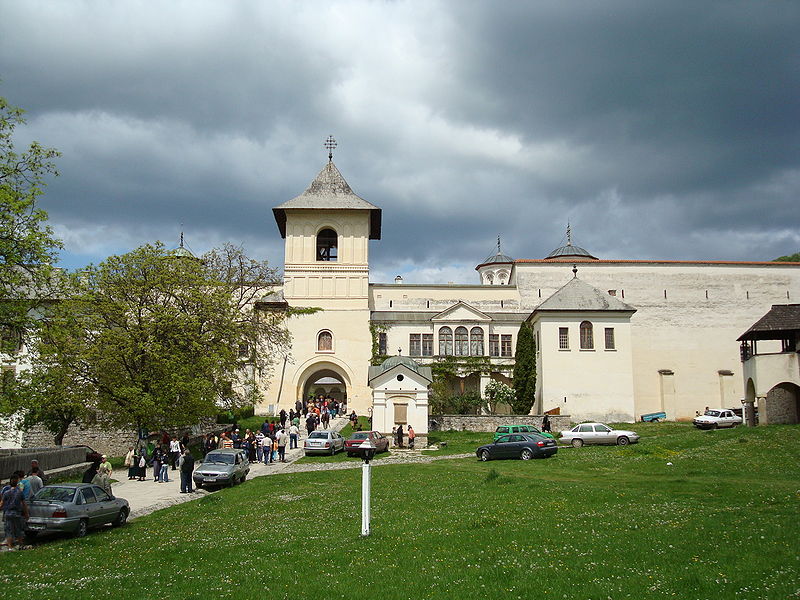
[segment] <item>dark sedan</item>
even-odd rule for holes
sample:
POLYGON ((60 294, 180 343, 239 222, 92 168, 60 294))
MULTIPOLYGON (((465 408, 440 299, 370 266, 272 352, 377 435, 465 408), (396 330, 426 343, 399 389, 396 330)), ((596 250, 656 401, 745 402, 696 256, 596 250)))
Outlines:
POLYGON ((359 450, 359 446, 368 438, 376 449, 375 454, 388 451, 389 447, 389 439, 377 431, 362 431, 353 433, 345 442, 345 449, 348 456, 355 456, 359 450))
POLYGON ((492 459, 517 458, 528 460, 535 458, 547 458, 557 453, 557 446, 556 441, 543 435, 528 433, 530 434, 515 434, 502 436, 492 443, 477 448, 476 453, 477 457, 484 462, 492 459))

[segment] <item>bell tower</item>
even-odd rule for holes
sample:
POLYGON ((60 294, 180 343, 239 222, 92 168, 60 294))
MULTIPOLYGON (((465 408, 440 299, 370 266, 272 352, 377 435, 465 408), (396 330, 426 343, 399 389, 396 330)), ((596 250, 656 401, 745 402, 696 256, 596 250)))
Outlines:
POLYGON ((302 194, 274 208, 273 212, 281 235, 285 240, 284 295, 287 300, 341 299, 366 300, 368 296, 368 241, 381 238, 381 210, 355 194, 332 161, 330 152, 328 162, 302 194))

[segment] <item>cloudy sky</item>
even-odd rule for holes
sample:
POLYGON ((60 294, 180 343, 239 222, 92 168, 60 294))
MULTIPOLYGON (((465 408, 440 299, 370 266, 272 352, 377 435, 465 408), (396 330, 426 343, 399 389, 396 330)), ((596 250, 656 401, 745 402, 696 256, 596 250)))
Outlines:
POLYGON ((78 267, 157 239, 176 247, 182 223, 189 245, 197 254, 228 240, 253 255, 281 265, 284 250, 270 208, 302 192, 328 159, 322 143, 332 133, 339 143, 333 159, 356 193, 383 209, 383 239, 371 244, 372 281, 388 281, 401 273, 407 282, 477 282, 474 266, 492 252, 499 233, 505 252, 516 258, 541 258, 564 241, 568 220, 576 243, 602 258, 768 260, 800 249, 800 3, 745 1, 444 1, 263 2, 0 0, 0 95, 28 111, 28 126, 20 131, 19 146, 35 139, 64 153, 42 203, 65 246, 61 265, 78 267))

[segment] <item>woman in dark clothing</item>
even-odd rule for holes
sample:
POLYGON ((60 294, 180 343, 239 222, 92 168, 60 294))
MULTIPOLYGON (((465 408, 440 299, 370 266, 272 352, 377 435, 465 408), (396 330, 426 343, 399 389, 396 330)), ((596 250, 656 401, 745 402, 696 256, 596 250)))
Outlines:
POLYGON ((396 436, 397 446, 401 448, 403 447, 403 440, 404 434, 402 425, 399 425, 396 432, 396 436))
POLYGON ((93 478, 97 474, 100 464, 100 460, 96 460, 91 464, 89 468, 84 472, 82 480, 83 483, 92 483, 93 478))
POLYGON ((138 476, 138 481, 145 481, 147 476, 147 455, 145 446, 140 448, 139 454, 138 465, 139 469, 138 476))

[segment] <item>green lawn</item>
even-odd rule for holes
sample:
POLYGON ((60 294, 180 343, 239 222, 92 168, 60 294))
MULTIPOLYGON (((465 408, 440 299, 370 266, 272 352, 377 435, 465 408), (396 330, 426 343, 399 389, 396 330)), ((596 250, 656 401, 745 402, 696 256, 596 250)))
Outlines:
MULTIPOLYGON (((551 460, 479 462, 473 458, 441 460, 430 464, 378 466, 373 471, 373 536, 360 539, 360 470, 317 472, 265 477, 138 519, 121 529, 96 532, 81 540, 57 540, 30 551, 0 554, 0 583, 8 597, 31 593, 37 598, 94 598, 112 588, 115 600, 159 598, 257 598, 268 592, 270 598, 350 598, 365 594, 387 600, 415 598, 614 598, 768 599, 796 597, 800 589, 800 523, 800 426, 780 426, 701 432, 687 424, 665 424, 632 426, 644 434, 643 443, 626 447, 563 448, 551 460)), ((471 433, 447 434, 457 447, 471 433)))

